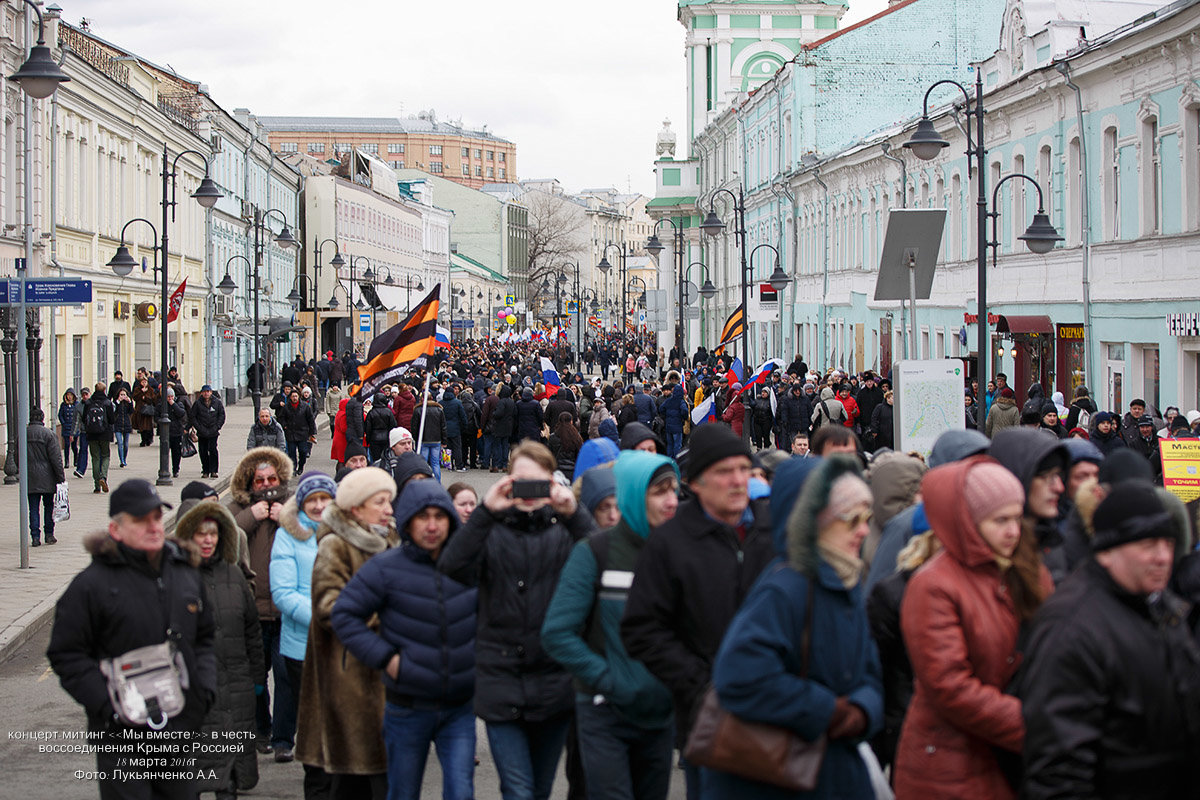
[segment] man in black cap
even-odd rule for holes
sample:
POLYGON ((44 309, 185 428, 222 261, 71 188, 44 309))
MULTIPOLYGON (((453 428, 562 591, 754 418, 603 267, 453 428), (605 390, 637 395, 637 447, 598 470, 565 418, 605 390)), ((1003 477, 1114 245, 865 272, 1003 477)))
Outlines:
POLYGON ((219 478, 219 455, 217 444, 219 433, 226 420, 226 412, 220 399, 215 396, 211 386, 206 384, 202 386, 200 398, 189 408, 189 424, 197 433, 197 447, 202 467, 202 478, 219 478))
POLYGON ((1168 589, 1176 540, 1172 518, 1151 483, 1135 480, 1117 484, 1096 509, 1092 554, 1047 600, 1035 618, 1018 687, 1025 724, 1023 797, 1034 799, 1057 797, 1164 799, 1195 796, 1195 765, 1200 752, 1200 652, 1188 626, 1188 604, 1168 589))
POLYGON ((103 735, 91 742, 99 746, 97 758, 101 797, 139 797, 188 798, 195 796, 195 780, 179 777, 181 770, 125 770, 123 775, 118 769, 131 750, 148 737, 149 728, 124 723, 111 702, 101 663, 134 650, 171 641, 187 669, 184 710, 166 722, 166 729, 189 741, 199 741, 201 723, 216 694, 216 662, 213 648, 214 622, 202 581, 187 552, 174 541, 166 541, 162 510, 171 508, 146 480, 134 479, 121 484, 110 496, 110 519, 107 530, 89 534, 83 541, 93 560, 70 584, 58 601, 47 656, 64 689, 86 710, 88 731, 103 735))
MULTIPOLYGON (((770 534, 770 518, 766 499, 750 502, 748 491, 752 454, 747 444, 726 425, 702 424, 691 433, 685 471, 693 497, 680 505, 674 518, 653 531, 639 556, 621 627, 622 639, 631 657, 642 662, 673 694, 676 721, 676 743, 683 750, 697 706, 711 678, 711 667, 724 633, 755 580, 774 554, 770 534)), ((689 765, 686 770, 689 798, 699 791, 698 768, 689 765)))
POLYGON ((1154 481, 1157 485, 1162 483, 1162 465, 1159 450, 1159 437, 1157 436, 1155 422, 1152 416, 1144 414, 1137 420, 1136 429, 1136 435, 1128 437, 1126 440, 1130 449, 1142 456, 1147 460, 1154 475, 1154 481))

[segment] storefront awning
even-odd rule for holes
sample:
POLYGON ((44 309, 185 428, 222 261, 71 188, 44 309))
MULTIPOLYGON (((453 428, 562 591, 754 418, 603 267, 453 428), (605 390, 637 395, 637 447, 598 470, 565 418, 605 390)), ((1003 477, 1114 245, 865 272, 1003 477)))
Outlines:
POLYGON ((1054 330, 1053 324, 1049 316, 1041 315, 1000 315, 996 330, 1001 333, 1053 335, 1054 330))

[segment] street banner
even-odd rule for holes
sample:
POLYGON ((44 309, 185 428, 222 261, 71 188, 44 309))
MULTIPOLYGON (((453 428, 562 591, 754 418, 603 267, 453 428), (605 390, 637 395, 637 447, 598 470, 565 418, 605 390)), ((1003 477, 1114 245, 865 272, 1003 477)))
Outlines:
POLYGON ((1162 439, 1159 444, 1164 487, 1173 493, 1185 503, 1200 498, 1200 440, 1192 439, 1162 439))
POLYGON ((169 312, 167 318, 168 323, 174 322, 178 318, 181 308, 187 281, 186 276, 179 286, 173 291, 169 297, 169 312))

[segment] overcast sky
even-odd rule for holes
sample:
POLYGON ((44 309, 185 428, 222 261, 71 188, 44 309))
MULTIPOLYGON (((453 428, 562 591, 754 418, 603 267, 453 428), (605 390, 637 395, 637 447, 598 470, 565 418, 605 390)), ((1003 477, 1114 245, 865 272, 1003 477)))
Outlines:
MULTIPOLYGON (((516 143, 518 178, 557 177, 569 191, 606 185, 653 195, 654 140, 664 118, 670 118, 676 131, 684 130, 685 90, 683 29, 676 20, 676 3, 665 0, 610 0, 602 5, 565 0, 401 2, 377 0, 337 3, 314 0, 218 0, 148 3, 143 0, 57 0, 72 25, 87 17, 94 34, 209 87, 212 97, 228 110, 243 106, 260 115, 408 116, 433 108, 440 120, 459 119, 468 127, 487 125, 492 132, 516 143)), ((852 0, 843 26, 885 8, 887 0, 852 0)))

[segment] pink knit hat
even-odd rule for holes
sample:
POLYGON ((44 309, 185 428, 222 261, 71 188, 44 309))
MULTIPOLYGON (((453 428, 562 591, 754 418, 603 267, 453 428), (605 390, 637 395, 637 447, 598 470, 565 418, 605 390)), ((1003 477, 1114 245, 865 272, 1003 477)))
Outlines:
POLYGON ((1013 504, 1024 507, 1025 493, 1019 480, 1006 468, 997 463, 984 462, 971 467, 968 471, 964 480, 962 501, 966 504, 973 521, 977 524, 990 516, 1003 506, 1013 504))

